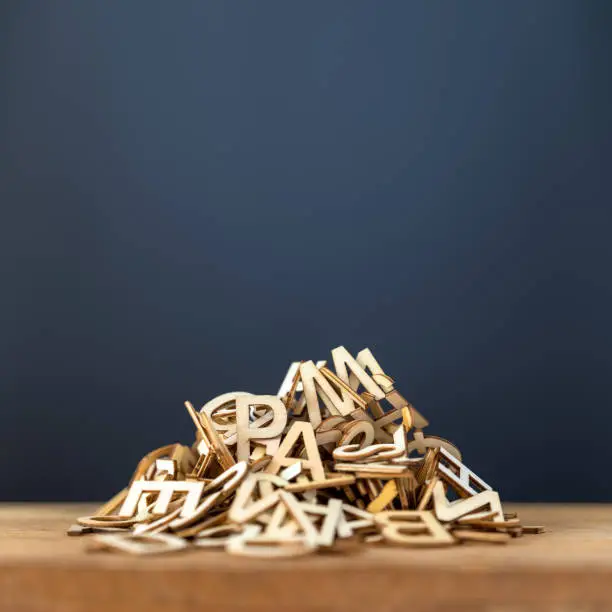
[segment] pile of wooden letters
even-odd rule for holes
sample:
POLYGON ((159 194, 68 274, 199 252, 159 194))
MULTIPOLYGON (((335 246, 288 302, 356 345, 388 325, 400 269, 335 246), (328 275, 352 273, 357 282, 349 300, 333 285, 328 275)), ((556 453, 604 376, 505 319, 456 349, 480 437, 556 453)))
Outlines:
POLYGON ((119 550, 136 554, 162 553, 191 548, 223 549, 232 554, 262 557, 289 557, 364 543, 413 547, 448 546, 468 541, 504 543, 520 535, 542 531, 540 527, 523 527, 516 515, 504 514, 498 494, 463 463, 459 450, 446 439, 423 433, 429 422, 397 391, 393 379, 385 373, 368 348, 353 357, 343 346, 332 350, 333 371, 325 362, 296 362, 291 365, 277 395, 255 395, 244 392, 226 393, 207 402, 198 413, 189 401, 184 404, 195 425, 196 439, 192 446, 173 444, 154 450, 140 461, 127 488, 118 493, 92 516, 79 518, 68 534, 94 533, 92 550, 119 550))

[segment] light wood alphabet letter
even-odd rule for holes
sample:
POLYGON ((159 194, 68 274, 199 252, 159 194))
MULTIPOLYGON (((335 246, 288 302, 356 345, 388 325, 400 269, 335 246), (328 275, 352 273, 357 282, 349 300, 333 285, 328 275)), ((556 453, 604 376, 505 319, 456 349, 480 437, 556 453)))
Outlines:
POLYGON ((314 480, 325 480, 325 474, 318 449, 315 434, 312 425, 306 422, 294 421, 284 438, 280 446, 267 467, 265 471, 270 474, 277 474, 282 467, 288 466, 298 461, 301 461, 303 470, 310 470, 312 476, 314 480), (305 458, 288 456, 301 436, 305 447, 305 458))
POLYGON ((469 498, 456 500, 450 503, 446 496, 443 483, 438 480, 433 489, 434 506, 436 517, 441 521, 449 522, 456 520, 469 514, 474 519, 487 515, 491 512, 495 512, 492 520, 496 522, 503 521, 504 517, 499 495, 497 492, 489 490, 483 491, 469 498), (476 514, 472 514, 479 510, 482 512, 476 514))
POLYGON ((381 512, 375 515, 375 521, 382 529, 382 536, 390 543, 408 546, 445 546, 455 543, 454 539, 435 518, 431 512, 425 511, 392 511, 388 512, 381 512))
MULTIPOLYGON (((293 381, 299 369, 301 362, 292 362, 278 391, 277 396, 282 399, 291 389, 293 381)), ((303 391, 303 387, 301 382, 298 382, 295 390, 297 394, 303 391)), ((317 361, 316 368, 318 369, 326 365, 327 361, 323 360, 324 361, 317 361)))
POLYGON ((321 408, 319 402, 319 396, 331 415, 347 416, 356 409, 355 398, 359 399, 353 391, 341 388, 339 393, 313 362, 309 361, 301 364, 300 369, 300 375, 310 422, 315 430, 322 421, 321 408))
POLYGON ((443 447, 439 447, 439 459, 437 469, 438 473, 442 479, 462 497, 470 497, 484 491, 492 491, 491 487, 443 447))
POLYGON ((204 482, 177 481, 151 481, 139 480, 132 483, 127 496, 119 512, 119 516, 126 518, 134 516, 141 496, 146 493, 157 493, 158 495, 152 513, 156 515, 163 515, 167 513, 169 505, 175 493, 186 493, 185 499, 180 516, 188 516, 193 513, 198 504, 204 488, 204 482))
POLYGON ((240 396, 236 398, 237 447, 237 461, 247 461, 250 454, 250 440, 253 439, 261 440, 274 438, 282 433, 287 421, 287 411, 280 398, 270 395, 254 395, 250 396, 240 396), (271 424, 264 427, 260 427, 254 428, 250 427, 250 407, 255 405, 258 406, 267 406, 273 411, 274 417, 271 424))
POLYGON ((332 357, 337 376, 354 390, 356 391, 360 384, 377 400, 381 400, 385 397, 385 393, 380 387, 351 354, 347 350, 345 347, 341 346, 332 350, 332 357), (350 377, 348 371, 350 369, 350 377))

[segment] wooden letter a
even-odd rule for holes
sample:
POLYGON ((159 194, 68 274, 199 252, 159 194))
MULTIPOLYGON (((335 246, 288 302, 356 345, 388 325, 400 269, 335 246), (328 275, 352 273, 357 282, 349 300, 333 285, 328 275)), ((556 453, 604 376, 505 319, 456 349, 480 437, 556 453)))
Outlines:
POLYGON ((318 448, 314 431, 312 425, 307 422, 294 421, 285 436, 280 446, 267 467, 265 471, 271 474, 277 474, 281 468, 291 465, 297 461, 301 461, 304 469, 310 470, 313 480, 325 480, 325 475, 318 448), (306 458, 289 456, 301 435, 304 443, 306 458))

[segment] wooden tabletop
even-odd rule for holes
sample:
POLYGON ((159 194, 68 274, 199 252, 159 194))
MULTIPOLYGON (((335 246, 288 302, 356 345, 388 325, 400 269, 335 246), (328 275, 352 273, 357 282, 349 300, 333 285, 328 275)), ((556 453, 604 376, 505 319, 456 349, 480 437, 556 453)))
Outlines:
POLYGON ((222 552, 193 551, 153 558, 133 557, 116 553, 90 553, 85 551, 86 538, 67 537, 64 530, 79 516, 90 514, 95 506, 79 504, 0 504, 0 610, 14 612, 95 611, 117 612, 223 610, 282 612, 318 610, 383 612, 394 610, 410 612, 445 610, 513 612, 521 610, 558 611, 612 610, 612 505, 504 505, 505 511, 518 511, 524 524, 544 524, 550 531, 542 535, 524 536, 505 545, 469 544, 450 548, 421 550, 366 546, 351 554, 329 553, 292 560, 268 561, 234 557, 222 552))

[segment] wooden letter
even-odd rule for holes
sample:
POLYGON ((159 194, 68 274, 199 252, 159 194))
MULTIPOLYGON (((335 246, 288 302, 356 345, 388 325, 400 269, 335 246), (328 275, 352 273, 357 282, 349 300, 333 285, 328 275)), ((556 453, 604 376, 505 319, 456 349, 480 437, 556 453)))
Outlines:
POLYGON ((483 491, 492 491, 491 487, 442 446, 439 449, 437 470, 441 478, 459 494, 463 497, 467 497, 475 495, 483 491))
POLYGON ((294 421, 285 436, 278 450, 270 462, 265 471, 270 474, 277 474, 281 468, 291 465, 297 461, 301 461, 303 469, 309 469, 314 480, 325 480, 325 474, 321 460, 313 428, 311 424, 306 422, 294 421), (298 440, 301 435, 305 449, 305 458, 288 456, 298 440))
MULTIPOLYGON (((276 395, 281 399, 290 392, 294 378, 298 372, 301 362, 292 362, 276 395)), ((298 393, 303 391, 303 387, 301 381, 299 381, 294 392, 298 393)), ((317 370, 328 363, 324 360, 322 361, 317 361, 316 366, 317 370)))
POLYGON ((250 440, 253 439, 261 440, 274 438, 282 433, 287 421, 287 411, 283 403, 278 397, 270 395, 262 395, 258 396, 240 396, 236 398, 237 444, 237 461, 247 461, 250 454, 250 440), (273 411, 274 417, 272 423, 265 427, 252 428, 249 426, 250 418, 250 407, 254 405, 259 406, 268 406, 273 411))
POLYGON ((462 458, 460 451, 451 443, 443 438, 436 436, 427 436, 426 438, 421 430, 415 430, 413 435, 414 439, 407 446, 407 453, 409 454, 415 450, 424 455, 428 447, 429 448, 443 448, 456 458, 460 462, 462 458))
POLYGON ((338 442, 338 446, 352 445, 354 439, 363 435, 363 438, 359 444, 361 448, 371 445, 374 441, 375 437, 375 428, 373 422, 362 420, 360 421, 353 421, 346 424, 342 429, 342 436, 338 442))
MULTIPOLYGON (((370 372, 373 379, 380 387, 386 393, 393 389, 393 379, 386 375, 369 348, 365 348, 357 354, 356 361, 359 366, 365 371, 366 367, 370 372)), ((351 386, 358 385, 358 378, 353 374, 351 374, 350 379, 351 386)))
POLYGON ((263 473, 250 474, 240 486, 237 491, 233 502, 230 508, 228 516, 229 520, 240 524, 244 523, 258 516, 275 505, 279 500, 279 490, 273 491, 273 486, 280 487, 286 486, 287 482, 277 476, 263 473), (265 492, 259 500, 255 501, 254 497, 256 486, 264 483, 268 485, 265 492))
POLYGON ((438 481, 433 488, 434 509, 437 518, 442 521, 448 522, 456 520, 469 514, 472 519, 487 515, 492 511, 496 513, 492 520, 496 522, 505 520, 498 493, 490 490, 484 491, 466 499, 459 499, 450 503, 446 497, 443 483, 438 481), (472 514, 478 510, 482 510, 481 514, 472 514))
MULTIPOLYGON (((200 413, 206 413, 211 419, 217 431, 225 433, 225 436, 235 433, 236 428, 235 419, 235 404, 237 397, 246 396, 251 396, 251 394, 246 392, 230 392, 218 396, 208 402, 200 409, 200 413), (224 416, 228 416, 233 412, 234 422, 232 422, 227 419, 221 422, 215 421, 216 413, 224 413, 224 416)), ((227 440, 224 441, 228 444, 227 440)))
POLYGON ((398 488, 395 480, 389 480, 378 495, 367 507, 367 511, 371 513, 379 513, 397 497, 398 493, 398 488))
POLYGON ((393 511, 391 512, 381 512, 375 515, 375 522, 381 527, 382 534, 386 541, 395 544, 410 546, 446 546, 456 542, 453 538, 436 519, 431 512, 423 511, 393 511))
POLYGON ((167 513, 169 505, 175 493, 183 492, 187 494, 183 505, 182 516, 187 516, 193 513, 199 502, 204 486, 205 482, 173 481, 149 481, 139 480, 132 483, 127 496, 119 512, 119 516, 127 518, 134 516, 141 496, 145 493, 157 493, 158 495, 152 514, 163 515, 167 513))
POLYGON ((339 378, 350 386, 353 390, 357 391, 360 383, 376 400, 380 400, 385 397, 385 393, 380 387, 358 362, 343 346, 339 346, 331 351, 336 374, 339 378), (349 377, 348 369, 351 372, 349 377))
MULTIPOLYGON (((304 390, 304 394, 310 422, 315 429, 319 426, 322 420, 321 408, 319 402, 320 397, 331 415, 337 415, 346 416, 355 410, 358 397, 352 390, 340 387, 340 393, 335 389, 324 374, 320 372, 311 360, 300 365, 300 375, 304 390)), ((365 407, 365 402, 361 401, 362 406, 365 407)))

